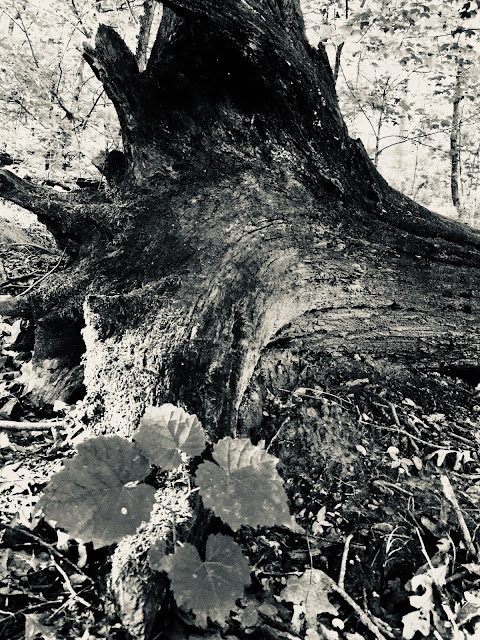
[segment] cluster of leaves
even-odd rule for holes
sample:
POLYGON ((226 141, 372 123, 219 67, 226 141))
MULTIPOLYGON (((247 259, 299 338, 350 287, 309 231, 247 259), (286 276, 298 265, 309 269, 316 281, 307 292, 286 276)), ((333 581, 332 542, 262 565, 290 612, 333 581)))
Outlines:
MULTIPOLYGON (((477 115, 474 107, 480 84, 478 64, 478 0, 454 0, 444 3, 433 0, 401 0, 391 3, 375 0, 367 4, 362 0, 303 0, 308 35, 314 45, 322 40, 331 55, 332 65, 338 73, 337 87, 343 112, 353 136, 360 136, 377 164, 394 185, 429 206, 440 207, 449 200, 449 144, 452 127, 451 102, 459 95, 463 102, 462 127, 458 134, 463 156, 462 186, 465 205, 472 211, 476 210, 479 165, 477 115), (433 153, 437 162, 430 162, 433 153)), ((143 2, 120 4, 107 0, 92 4, 84 0, 65 4, 55 0, 18 6, 17 0, 4 0, 0 14, 3 53, 0 71, 0 129, 4 149, 38 176, 55 178, 88 174, 91 159, 101 150, 119 144, 116 114, 102 88, 81 56, 82 42, 93 37, 99 22, 114 26, 131 48, 135 50, 143 2)))
MULTIPOLYGON (((345 594, 322 569, 328 567, 328 575, 335 575, 342 550, 347 546, 346 528, 353 532, 356 552, 347 564, 348 593, 358 602, 366 589, 368 608, 382 607, 381 619, 403 638, 438 636, 465 640, 476 637, 480 608, 476 582, 480 573, 477 554, 466 554, 458 537, 458 522, 435 488, 437 476, 455 471, 455 479, 460 481, 458 496, 467 490, 470 504, 478 505, 478 483, 471 484, 472 472, 478 470, 474 442, 475 425, 471 406, 455 409, 455 418, 438 411, 428 414, 395 387, 396 414, 402 425, 415 425, 415 441, 429 443, 426 447, 412 447, 407 430, 391 429, 392 408, 380 405, 378 392, 369 401, 365 386, 379 391, 369 365, 357 362, 344 389, 334 396, 307 379, 292 393, 273 394, 265 408, 274 418, 271 426, 282 424, 280 436, 272 440, 272 432, 261 433, 281 460, 289 499, 309 536, 273 529, 254 532, 247 528, 239 529, 235 536, 211 535, 203 552, 188 544, 179 545, 174 554, 166 555, 166 541, 158 539, 148 553, 151 566, 168 574, 179 608, 192 610, 200 627, 210 619, 224 628, 240 624, 243 631, 255 638, 265 626, 276 629, 283 623, 291 632, 316 640, 327 637, 333 640, 362 640, 353 620, 345 621, 345 594), (455 431, 463 426, 472 439, 471 449, 456 446, 455 431), (241 550, 247 551, 256 579, 253 586, 242 595, 244 585, 249 584, 250 570, 241 550), (364 408, 351 422, 346 416, 355 404, 364 408), (408 514, 414 514, 418 531, 407 524, 408 514), (307 491, 303 491, 309 478, 313 482, 307 491), (410 505, 415 496, 415 511, 410 505)), ((78 512, 88 512, 99 523, 97 535, 104 538, 109 527, 121 527, 127 511, 138 507, 126 490, 147 486, 131 478, 146 473, 145 454, 169 468, 187 460, 186 450, 196 456, 205 444, 205 433, 194 416, 183 413, 188 428, 171 418, 176 409, 169 406, 163 421, 171 426, 166 430, 159 428, 158 409, 149 409, 135 436, 137 445, 124 441, 129 450, 133 445, 136 474, 127 473, 120 462, 113 466, 126 485, 117 486, 103 467, 110 458, 104 442, 112 444, 111 457, 116 456, 116 437, 100 438, 99 451, 94 460, 82 458, 89 468, 97 466, 101 479, 86 502, 67 494, 67 501, 74 500, 78 512), (112 502, 104 499, 109 483, 115 485, 112 502), (120 511, 121 516, 110 525, 104 522, 120 511), (108 506, 97 515, 98 501, 108 506)), ((201 490, 219 504, 216 514, 229 519, 235 528, 235 516, 246 507, 241 502, 230 516, 229 505, 239 498, 229 483, 246 487, 245 496, 252 498, 249 466, 254 466, 258 485, 263 484, 262 459, 274 468, 262 447, 254 447, 247 441, 227 439, 194 463, 207 474, 201 490), (217 465, 218 501, 208 476, 217 465)), ((45 572, 62 594, 57 567, 41 545, 34 558, 30 543, 21 557, 22 566, 13 563, 13 551, 9 557, 9 574, 3 587, 12 592, 12 585, 27 598, 32 586, 25 586, 24 562, 35 562, 35 573, 30 571, 30 581, 40 580, 45 572)), ((46 616, 27 613, 27 633, 63 638, 70 626, 82 628, 77 614, 62 618, 62 633, 48 625, 46 616)), ((96 551, 69 568, 71 584, 82 585, 82 596, 89 600, 80 567, 104 553, 96 551)), ((459 389, 455 384, 441 386, 444 406, 455 400, 459 389)), ((28 480, 21 470, 23 487, 44 484, 45 475, 28 480)), ((245 517, 255 524, 262 516, 256 503, 245 517)), ((473 526, 476 508, 465 513, 469 526, 473 526)), ((40 530, 53 536, 49 526, 40 520, 40 530)), ((93 637, 102 637, 103 617, 93 637)), ((57 509, 59 522, 62 510, 75 511, 61 504, 57 509)), ((325 360, 320 369, 332 374, 325 360)), ((418 396, 429 396, 422 386, 418 396)), ((279 480, 270 470, 272 484, 279 480)))
POLYGON ((452 129, 452 103, 455 98, 462 100, 461 130, 456 131, 463 158, 462 184, 464 200, 470 211, 475 211, 477 204, 478 133, 475 126, 478 116, 474 107, 480 80, 478 68, 478 2, 461 0, 444 3, 433 0, 401 0, 395 3, 354 1, 346 3, 335 0, 308 0, 303 3, 308 33, 313 43, 323 42, 338 73, 337 89, 343 112, 352 135, 361 137, 375 162, 393 185, 430 206, 440 207, 449 200, 450 177, 449 152, 452 129), (437 162, 431 163, 432 153, 437 162))
POLYGON ((46 0, 40 3, 19 3, 15 0, 5 0, 0 11, 0 33, 2 44, 2 64, 0 70, 0 131, 2 142, 1 151, 7 151, 17 164, 24 164, 28 172, 39 177, 60 180, 87 175, 94 170, 89 161, 103 149, 118 144, 118 122, 113 108, 102 87, 86 64, 82 56, 83 41, 93 37, 100 22, 114 26, 129 44, 134 44, 142 3, 121 4, 108 0, 93 3, 82 0, 66 4, 57 0, 46 0))
MULTIPOLYGON (((167 471, 176 468, 188 457, 198 456, 204 451, 206 443, 205 432, 197 417, 170 403, 158 407, 148 407, 132 442, 117 436, 91 438, 78 446, 78 452, 48 484, 39 505, 48 519, 53 520, 73 536, 93 543, 95 547, 109 545, 134 532, 141 523, 148 520, 155 500, 155 489, 142 482, 149 474, 151 463, 167 471)), ((278 459, 248 440, 224 437, 213 448, 213 461, 204 460, 198 466, 195 478, 203 503, 235 532, 244 524, 253 527, 278 525, 291 527, 291 519, 283 482, 276 469, 278 459)), ((219 534, 208 537, 204 561, 193 545, 185 543, 171 555, 165 555, 165 546, 160 543, 152 548, 150 555, 151 568, 168 573, 177 604, 193 612, 200 626, 206 626, 207 618, 223 622, 250 580, 250 570, 239 546, 231 537, 219 534)))

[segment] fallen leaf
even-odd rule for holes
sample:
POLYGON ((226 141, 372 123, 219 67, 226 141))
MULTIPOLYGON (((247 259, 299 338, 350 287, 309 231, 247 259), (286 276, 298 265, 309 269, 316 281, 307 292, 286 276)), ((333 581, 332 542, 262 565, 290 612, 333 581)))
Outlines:
POLYGON ((46 626, 41 623, 39 615, 31 614, 24 614, 25 618, 25 640, 35 640, 39 635, 44 640, 58 640, 57 632, 55 628, 51 626, 46 626))
POLYGON ((431 628, 430 614, 422 610, 417 610, 403 616, 402 620, 403 628, 403 636, 404 640, 412 640, 417 631, 424 636, 429 636, 431 628))
POLYGON ((317 616, 326 613, 334 615, 338 615, 338 610, 337 606, 331 603, 328 598, 328 594, 332 593, 328 578, 323 571, 316 569, 310 569, 301 576, 292 576, 287 580, 287 584, 281 595, 284 601, 291 602, 295 605, 301 605, 304 611, 306 621, 308 626, 316 629, 317 621, 317 616))

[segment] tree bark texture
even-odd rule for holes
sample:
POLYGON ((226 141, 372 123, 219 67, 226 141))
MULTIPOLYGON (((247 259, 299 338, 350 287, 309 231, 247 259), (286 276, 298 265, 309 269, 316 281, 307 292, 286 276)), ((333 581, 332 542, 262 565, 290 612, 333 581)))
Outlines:
MULTIPOLYGON (((86 46, 85 56, 114 103, 122 126, 127 171, 119 190, 62 194, 20 180, 5 169, 0 177, 1 195, 34 211, 70 253, 70 267, 53 277, 31 297, 36 314, 70 318, 73 333, 83 330, 85 379, 96 430, 131 432, 148 402, 180 401, 201 415, 214 432, 229 433, 235 430, 239 405, 262 350, 279 330, 306 314, 323 316, 328 309, 348 309, 362 326, 363 310, 372 310, 371 334, 404 330, 403 340, 413 346, 425 321, 433 332, 472 333, 465 358, 475 359, 477 352, 479 233, 434 215, 387 186, 370 161, 361 143, 349 138, 338 107, 332 73, 323 49, 314 50, 305 39, 301 14, 296 0, 217 3, 213 0, 168 0, 146 70, 140 73, 135 58, 113 29, 100 26, 94 47, 86 46)), ((456 349, 447 347, 444 358, 452 358, 456 349)))
POLYGON ((424 368, 478 366, 480 353, 480 234, 465 225, 439 217, 389 187, 377 172, 360 141, 350 140, 338 106, 333 77, 324 48, 313 49, 306 40, 298 0, 165 0, 159 32, 145 70, 140 73, 134 56, 112 28, 100 26, 94 46, 85 46, 85 57, 116 107, 122 131, 126 164, 125 180, 117 187, 103 192, 62 194, 24 182, 6 170, 0 171, 0 195, 35 212, 68 251, 70 263, 30 295, 37 319, 47 315, 54 320, 37 330, 38 350, 48 359, 46 329, 61 317, 70 323, 72 338, 81 334, 86 348, 83 357, 85 392, 83 419, 95 432, 131 434, 148 404, 178 403, 199 416, 214 441, 225 434, 254 433, 262 421, 261 396, 255 392, 255 375, 266 361, 277 371, 277 382, 293 389, 294 379, 288 374, 293 344, 306 351, 359 352, 391 362, 415 363, 424 368), (278 374, 283 358, 287 373, 278 374))

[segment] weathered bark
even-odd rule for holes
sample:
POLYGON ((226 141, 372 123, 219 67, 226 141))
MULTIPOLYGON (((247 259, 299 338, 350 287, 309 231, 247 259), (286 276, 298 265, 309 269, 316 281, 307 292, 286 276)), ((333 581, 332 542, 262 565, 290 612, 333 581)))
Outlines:
POLYGON ((263 413, 246 393, 262 354, 283 357, 278 345, 294 340, 312 350, 328 347, 351 349, 435 368, 479 362, 480 233, 435 215, 390 188, 375 169, 360 142, 349 139, 337 103, 333 76, 323 49, 313 50, 306 40, 298 0, 166 0, 161 25, 146 70, 140 73, 133 55, 112 28, 100 27, 94 47, 86 46, 85 55, 115 105, 122 129, 127 167, 123 183, 113 192, 62 196, 24 183, 6 171, 0 172, 0 194, 36 212, 73 256, 70 265, 31 295, 37 315, 55 312, 71 319, 72 330, 83 330, 86 396, 84 420, 97 432, 132 433, 147 404, 173 401, 198 414, 213 437, 256 429, 263 413))

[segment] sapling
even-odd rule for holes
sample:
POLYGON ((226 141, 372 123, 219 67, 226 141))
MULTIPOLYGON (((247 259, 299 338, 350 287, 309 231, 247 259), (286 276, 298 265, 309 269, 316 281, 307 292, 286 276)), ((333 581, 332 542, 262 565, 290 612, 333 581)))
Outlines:
MULTIPOLYGON (((150 472, 152 464, 167 470, 176 468, 186 459, 202 454, 206 444, 206 434, 198 418, 171 404, 165 404, 160 407, 148 407, 131 442, 118 436, 100 436, 92 438, 77 446, 77 455, 66 462, 63 469, 52 477, 39 503, 46 517, 73 536, 92 543, 97 548, 117 542, 127 535, 134 533, 140 524, 148 520, 153 507, 155 490, 143 482, 150 472)), ((280 525, 298 529, 290 515, 283 482, 276 468, 278 459, 247 439, 224 437, 213 446, 212 456, 214 461, 202 460, 196 470, 195 481, 204 504, 234 532, 244 525, 255 527, 280 525)), ((218 534, 207 537, 205 559, 201 559, 196 547, 185 542, 181 547, 174 545, 174 554, 167 554, 164 541, 156 542, 148 554, 152 569, 167 572, 177 605, 194 612, 198 626, 205 626, 208 619, 223 623, 250 580, 250 569, 240 547, 231 536, 218 534)))

